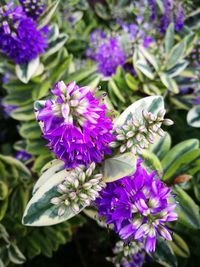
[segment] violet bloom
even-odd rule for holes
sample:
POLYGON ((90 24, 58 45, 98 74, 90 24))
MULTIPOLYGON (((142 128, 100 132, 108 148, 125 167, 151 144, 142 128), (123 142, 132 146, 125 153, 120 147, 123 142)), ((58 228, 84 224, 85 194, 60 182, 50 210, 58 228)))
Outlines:
POLYGON ((17 152, 15 157, 17 158, 15 159, 21 160, 19 161, 25 162, 31 158, 32 156, 32 155, 24 150, 21 150, 17 152))
POLYGON ((44 52, 44 50, 47 46, 46 39, 43 35, 43 31, 38 31, 36 22, 32 19, 26 16, 21 7, 12 7, 12 2, 11 4, 4 6, 0 8, 0 50, 14 61, 18 64, 23 64, 28 62, 35 58, 40 54, 44 52))
POLYGON ((140 242, 134 241, 129 244, 127 244, 120 240, 120 241, 117 242, 113 250, 113 252, 115 256, 111 258, 108 258, 108 260, 112 262, 116 267, 142 267, 145 261, 146 255, 145 251, 144 250, 144 245, 140 242))
POLYGON ((23 8, 23 10, 27 15, 29 17, 34 18, 32 19, 37 20, 38 17, 43 13, 45 9, 45 5, 43 1, 41 0, 19 0, 19 1, 23 8))
POLYGON ((101 196, 97 201, 99 215, 104 216, 107 224, 113 224, 115 231, 119 234, 122 239, 130 241, 133 240, 144 242, 146 252, 151 252, 155 251, 156 239, 157 235, 161 236, 168 240, 171 240, 170 230, 166 227, 166 223, 177 219, 177 215, 174 211, 176 205, 173 201, 173 196, 170 189, 158 178, 155 176, 155 172, 148 173, 141 165, 142 161, 138 160, 136 172, 131 176, 125 177, 117 181, 108 184, 106 188, 102 191, 101 196))
POLYGON ((47 100, 44 107, 37 112, 37 119, 43 122, 43 128, 44 138, 48 140, 49 142, 48 146, 57 157, 65 162, 67 168, 73 167, 73 168, 80 164, 87 165, 92 162, 101 162, 105 154, 110 154, 111 150, 108 145, 114 138, 111 133, 112 127, 112 119, 106 116, 106 106, 100 103, 99 99, 95 98, 91 92, 89 87, 79 87, 74 81, 67 85, 66 86, 62 80, 56 84, 55 89, 51 91, 55 97, 55 100, 47 100))
POLYGON ((125 54, 119 43, 117 39, 111 38, 105 43, 101 44, 98 48, 97 54, 96 55, 96 59, 98 63, 98 68, 99 72, 103 74, 105 76, 111 76, 115 73, 118 66, 123 66, 125 63, 126 59, 125 54))
POLYGON ((176 31, 180 31, 184 25, 184 10, 181 1, 164 0, 163 2, 164 8, 164 14, 161 19, 160 28, 161 32, 165 33, 166 30, 168 26, 171 22, 174 22, 176 31))
POLYGON ((106 33, 99 29, 98 29, 94 31, 90 34, 90 46, 91 47, 87 48, 86 52, 86 56, 92 60, 96 60, 97 52, 98 48, 101 43, 105 41, 107 36, 106 33))

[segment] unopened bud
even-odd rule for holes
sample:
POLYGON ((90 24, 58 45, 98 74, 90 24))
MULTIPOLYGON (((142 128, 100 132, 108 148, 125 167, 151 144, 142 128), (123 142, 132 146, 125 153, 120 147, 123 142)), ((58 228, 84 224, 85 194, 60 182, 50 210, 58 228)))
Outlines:
POLYGON ((76 197, 77 196, 75 192, 71 192, 70 194, 69 192, 69 198, 72 200, 74 200, 76 197))
POLYGON ((59 207, 58 212, 58 216, 62 216, 65 212, 65 208, 66 207, 63 206, 59 207))
POLYGON ((162 123, 167 126, 170 126, 174 124, 174 122, 170 119, 164 119, 162 123))
POLYGON ((72 208, 75 213, 78 213, 79 211, 79 207, 77 203, 73 202, 71 205, 72 208))
POLYGON ((126 146, 128 147, 126 148, 131 148, 133 145, 134 141, 131 139, 129 141, 128 139, 126 146))
POLYGON ((122 134, 120 134, 116 136, 116 139, 120 141, 122 141, 126 139, 126 137, 122 134))
POLYGON ((132 131, 130 131, 126 133, 126 137, 129 138, 133 137, 135 133, 132 131))
POLYGON ((126 145, 121 145, 120 148, 120 153, 122 153, 126 151, 126 145))
POLYGON ((55 197, 50 200, 51 204, 57 205, 61 203, 63 201, 60 199, 61 198, 55 197))
POLYGON ((163 109, 159 111, 157 115, 157 119, 162 119, 164 116, 166 112, 166 111, 167 110, 163 109))

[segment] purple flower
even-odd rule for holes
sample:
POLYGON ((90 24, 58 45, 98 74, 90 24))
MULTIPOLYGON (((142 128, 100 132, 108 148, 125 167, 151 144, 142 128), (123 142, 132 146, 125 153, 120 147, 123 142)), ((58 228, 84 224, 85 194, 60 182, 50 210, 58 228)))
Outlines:
POLYGON ((45 5, 43 1, 41 0, 19 0, 19 1, 23 8, 23 10, 27 15, 29 17, 33 18, 35 20, 42 14, 45 8, 45 5))
POLYGON ((118 66, 123 66, 125 63, 126 57, 125 59, 125 54, 119 43, 117 39, 111 38, 105 43, 101 44, 98 48, 96 56, 96 60, 98 63, 98 71, 106 76, 111 76, 115 73, 118 66))
POLYGON ((31 158, 32 156, 32 155, 24 150, 21 150, 17 152, 15 157, 17 158, 15 159, 21 160, 19 161, 25 162, 31 158))
POLYGON ((130 242, 132 243, 127 244, 122 241, 118 241, 115 246, 113 250, 113 252, 115 256, 111 258, 107 258, 117 267, 139 267, 143 266, 144 262, 145 262, 146 254, 144 250, 144 245, 141 243, 136 241, 130 242))
POLYGON ((55 97, 55 100, 47 100, 44 107, 38 110, 37 119, 43 122, 43 128, 44 138, 50 141, 48 145, 52 151, 57 157, 65 162, 67 168, 74 167, 80 164, 87 165, 92 162, 101 162, 105 154, 110 154, 111 150, 108 145, 114 138, 111 133, 112 127, 112 122, 110 118, 106 116, 106 106, 100 103, 99 99, 95 98, 91 92, 89 87, 79 87, 74 81, 67 85, 65 85, 62 81, 56 84, 55 89, 51 91, 55 97))
POLYGON ((160 26, 161 33, 162 31, 164 34, 168 26, 171 22, 174 22, 176 31, 180 31, 182 28, 184 24, 184 10, 181 2, 177 1, 165 0, 163 1, 164 9, 164 14, 161 19, 160 26))
POLYGON ((106 33, 99 29, 98 29, 94 31, 90 34, 90 46, 91 47, 87 48, 86 52, 86 56, 92 60, 96 60, 96 55, 98 48, 101 43, 105 41, 107 36, 106 33))
POLYGON ((18 64, 23 64, 28 62, 35 58, 40 54, 44 52, 44 50, 47 46, 46 39, 42 31, 37 30, 37 25, 35 21, 30 18, 26 16, 21 7, 17 7, 13 8, 11 4, 1 7, 0 10, 0 41, 0 50, 18 64))
POLYGON ((145 261, 145 254, 139 253, 135 254, 132 254, 128 259, 124 257, 124 258, 121 259, 120 265, 117 266, 124 267, 142 267, 145 261))
POLYGON ((101 196, 97 201, 99 215, 104 216, 107 224, 113 224, 115 231, 119 234, 122 239, 129 240, 137 240, 145 243, 145 249, 147 252, 151 252, 155 251, 156 240, 156 236, 159 235, 170 241, 171 237, 170 231, 165 224, 168 222, 173 221, 177 219, 177 214, 173 211, 176 205, 173 201, 173 196, 170 189, 158 178, 155 176, 155 172, 148 173, 141 165, 142 161, 138 160, 136 172, 131 176, 125 177, 115 182, 109 183, 106 188, 102 191, 101 196))
POLYGON ((149 17, 153 20, 157 19, 156 18, 156 1, 154 0, 148 0, 148 3, 151 14, 151 17, 149 17))

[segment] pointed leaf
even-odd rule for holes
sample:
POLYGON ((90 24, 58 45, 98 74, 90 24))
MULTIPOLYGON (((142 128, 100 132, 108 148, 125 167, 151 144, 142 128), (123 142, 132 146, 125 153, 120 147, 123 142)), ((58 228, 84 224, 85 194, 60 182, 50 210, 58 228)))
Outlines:
MULTIPOLYGON (((64 214, 62 216, 58 216, 58 210, 60 206, 51 204, 51 199, 60 195, 57 191, 57 186, 64 181, 67 176, 68 172, 66 170, 62 170, 49 178, 46 183, 43 184, 35 193, 29 202, 24 213, 22 221, 23 225, 34 226, 41 226, 54 225, 62 222, 71 218, 76 215, 70 206, 66 206, 64 214)), ((80 207, 80 212, 81 210, 85 207, 80 207)))
POLYGON ((191 229, 200 229, 200 219, 199 208, 193 200, 180 186, 177 185, 173 187, 173 192, 175 193, 177 202, 176 212, 178 213, 178 222, 186 226, 191 229))
POLYGON ((135 172, 137 159, 136 158, 132 153, 124 153, 124 154, 111 158, 105 160, 103 168, 104 179, 103 177, 104 182, 112 182, 129 175, 131 175, 135 172))

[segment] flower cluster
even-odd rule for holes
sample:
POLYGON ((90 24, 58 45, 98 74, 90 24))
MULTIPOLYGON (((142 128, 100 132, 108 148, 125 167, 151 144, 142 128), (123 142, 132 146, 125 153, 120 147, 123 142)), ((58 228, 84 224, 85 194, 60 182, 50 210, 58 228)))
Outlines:
POLYGON ((44 138, 48 140, 50 149, 55 153, 57 157, 65 162, 67 168, 72 168, 77 166, 80 164, 87 165, 92 162, 101 162, 105 154, 110 154, 111 150, 109 147, 109 143, 114 140, 114 136, 111 132, 112 128, 112 119, 106 116, 106 106, 100 103, 99 99, 94 97, 93 93, 91 93, 89 87, 79 87, 74 81, 67 85, 65 85, 62 81, 56 84, 55 89, 51 91, 55 97, 55 100, 47 100, 44 107, 38 110, 37 115, 37 119, 43 122, 43 126, 42 129, 44 134, 44 138))
POLYGON ((119 41, 115 38, 111 38, 105 43, 101 44, 98 48, 96 56, 96 60, 98 63, 98 68, 99 72, 104 74, 106 76, 110 76, 115 73, 118 66, 123 66, 125 63, 126 58, 123 50, 120 46, 120 45, 119 41))
POLYGON ((115 128, 113 132, 116 136, 116 140, 110 143, 110 147, 117 148, 119 147, 120 153, 124 153, 126 151, 130 151, 135 154, 140 153, 142 149, 145 149, 149 147, 150 143, 153 143, 156 134, 163 136, 164 132, 161 128, 161 124, 168 125, 172 125, 174 122, 169 119, 164 119, 165 110, 160 110, 156 116, 149 112, 143 109, 142 116, 143 116, 141 120, 138 120, 135 116, 131 116, 123 126, 115 128))
POLYGON ((27 15, 29 17, 33 18, 35 20, 43 13, 45 9, 45 5, 43 1, 41 0, 19 0, 19 1, 22 6, 24 11, 27 15))
POLYGON ((163 1, 164 9, 164 14, 161 19, 160 26, 161 32, 165 32, 168 26, 171 22, 174 22, 176 31, 180 31, 182 28, 184 24, 184 11, 182 3, 181 2, 183 1, 173 0, 165 0, 163 1))
POLYGON ((110 261, 117 267, 142 267, 144 263, 145 259, 144 245, 142 243, 135 241, 129 244, 126 244, 122 241, 118 241, 115 246, 113 250, 113 254, 114 252, 115 256, 107 259, 110 261))
POLYGON ((107 224, 113 224, 115 230, 120 236, 120 237, 128 242, 132 240, 136 240, 145 244, 145 249, 147 252, 151 252, 155 251, 156 239, 157 235, 161 236, 168 240, 171 240, 170 230, 167 228, 166 223, 177 219, 177 215, 174 211, 176 205, 173 201, 173 196, 170 189, 158 178, 155 176, 155 172, 148 173, 142 166, 142 161, 138 160, 136 171, 132 176, 125 177, 117 181, 108 184, 106 188, 101 193, 101 197, 96 200, 99 215, 105 217, 107 224))
POLYGON ((99 196, 99 192, 105 187, 105 183, 102 180, 103 174, 95 172, 95 163, 91 163, 87 168, 85 166, 81 165, 70 171, 67 177, 64 182, 58 185, 57 190, 60 195, 51 199, 51 203, 55 205, 59 205, 58 213, 59 217, 63 215, 67 207, 71 207, 73 209, 74 213, 78 213, 80 211, 80 207, 85 207, 90 205, 91 201, 93 201, 99 196))
POLYGON ((12 3, 4 6, 0 8, 0 50, 11 59, 15 61, 15 63, 19 64, 23 64, 28 62, 35 58, 40 54, 43 53, 47 45, 45 36, 43 35, 43 31, 38 30, 36 22, 31 18, 26 15, 21 7, 13 7, 12 3))

